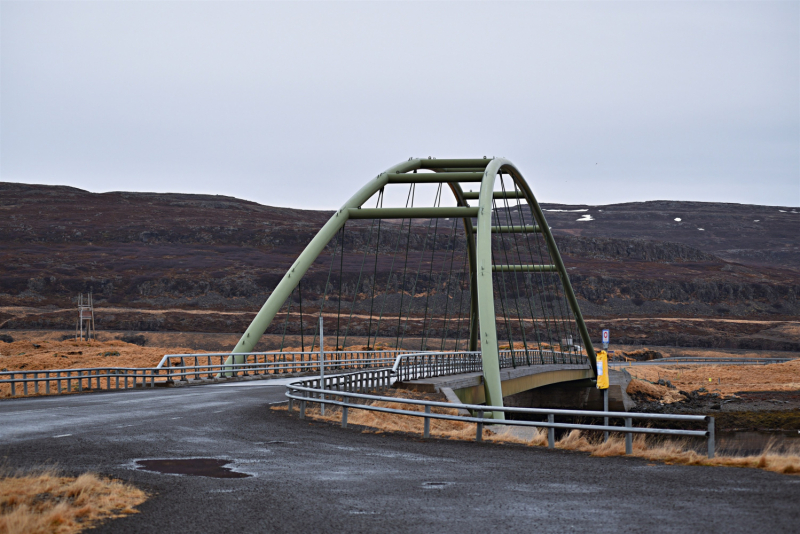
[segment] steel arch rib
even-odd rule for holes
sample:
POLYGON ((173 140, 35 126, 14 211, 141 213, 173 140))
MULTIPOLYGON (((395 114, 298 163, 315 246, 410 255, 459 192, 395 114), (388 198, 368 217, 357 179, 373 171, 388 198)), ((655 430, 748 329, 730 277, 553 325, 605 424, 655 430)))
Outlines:
MULTIPOLYGON (((394 166, 367 183, 331 217, 298 257, 268 298, 235 347, 232 353, 244 353, 251 352, 260 338, 269 326, 283 304, 298 284, 301 279, 328 243, 346 222, 349 216, 348 209, 359 207, 388 183, 388 173, 405 172, 420 168, 420 160, 410 160, 394 166)), ((243 363, 243 358, 241 362, 235 358, 234 363, 243 363)))

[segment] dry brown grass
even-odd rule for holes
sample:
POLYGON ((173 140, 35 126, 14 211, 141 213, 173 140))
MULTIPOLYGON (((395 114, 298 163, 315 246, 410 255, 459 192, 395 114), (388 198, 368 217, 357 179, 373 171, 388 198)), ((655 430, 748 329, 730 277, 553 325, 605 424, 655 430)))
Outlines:
MULTIPOLYGON (((669 464, 757 468, 784 474, 800 474, 800 447, 782 451, 770 445, 759 455, 737 456, 718 456, 712 459, 691 449, 686 441, 640 435, 633 438, 633 455, 652 461, 659 461, 669 464)), ((423 419, 419 417, 398 415, 351 408, 348 412, 348 424, 366 427, 367 432, 399 432, 423 435, 423 419)), ((595 457, 621 456, 625 454, 624 436, 612 434, 606 443, 598 436, 590 436, 578 430, 572 430, 555 443, 558 449, 586 452, 595 457)), ((488 442, 547 447, 547 429, 504 426, 497 429, 484 427, 483 439, 488 442)), ((460 440, 474 440, 477 432, 476 423, 431 419, 431 437, 460 440)), ((338 423, 341 419, 341 408, 328 406, 324 418, 317 403, 307 403, 306 416, 312 419, 338 423)), ((443 401, 442 396, 401 390, 395 390, 382 395, 429 400, 443 401)), ((425 410, 420 406, 381 401, 369 403, 373 405, 421 412, 425 410)), ((433 413, 457 414, 456 409, 432 408, 433 413)), ((271 408, 274 410, 288 410, 284 405, 271 408)))
POLYGON ((75 533, 91 527, 101 520, 137 513, 134 507, 145 501, 148 496, 142 491, 125 483, 88 473, 75 477, 64 477, 51 470, 43 472, 0 476, 0 533, 17 534, 56 533, 60 534, 75 533))
POLYGON ((676 388, 686 391, 693 391, 703 387, 710 391, 726 395, 747 391, 795 391, 800 389, 800 359, 783 363, 764 365, 714 365, 692 366, 646 366, 624 367, 632 376, 652 382, 657 382, 659 378, 670 380, 676 388))
MULTIPOLYGON (((130 368, 155 367, 166 353, 200 352, 184 348, 143 347, 117 340, 105 341, 33 341, 26 340, 0 344, 0 370, 32 372, 56 369, 67 369, 101 367, 115 367, 130 368)), ((3 383, 0 387, 0 396, 11 396, 11 386, 3 383)), ((45 382, 39 382, 39 392, 45 392, 45 382)), ((32 381, 28 386, 29 394, 34 393, 34 385, 32 381)), ((23 390, 20 383, 17 387, 17 395, 21 395, 23 390)), ((107 381, 104 377, 101 381, 101 388, 105 388, 107 381)), ((83 387, 88 390, 88 381, 84 380, 83 387)), ((57 387, 53 381, 51 388, 57 387)))
POLYGON ((626 390, 629 395, 643 395, 655 401, 659 401, 668 404, 680 401, 686 398, 676 390, 663 386, 634 378, 630 382, 626 390))
POLYGON ((26 340, 0 344, 1 366, 11 371, 32 371, 67 368, 104 367, 155 367, 166 353, 188 353, 203 352, 181 347, 143 347, 118 340, 102 341, 31 341, 26 340))

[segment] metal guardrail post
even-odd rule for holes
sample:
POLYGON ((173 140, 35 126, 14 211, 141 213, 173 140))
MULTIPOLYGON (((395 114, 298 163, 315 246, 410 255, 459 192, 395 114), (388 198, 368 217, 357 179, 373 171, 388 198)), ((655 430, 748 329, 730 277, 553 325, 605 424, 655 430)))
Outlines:
MULTIPOLYGON (((552 449, 555 448, 555 430, 553 427, 549 427, 547 431, 548 431, 548 448, 552 449)), ((548 423, 554 423, 554 414, 548 414, 548 423)))
POLYGON ((26 396, 28 395, 28 390, 27 373, 22 373, 23 385, 23 395, 26 396))
MULTIPOLYGON (((482 442, 483 426, 483 421, 482 421, 478 423, 477 422, 476 437, 476 442, 482 442)), ((484 414, 483 410, 479 410, 477 413, 477 417, 483 420, 484 414)))
POLYGON ((306 403, 305 397, 307 396, 307 392, 303 392, 303 400, 300 401, 300 413, 299 415, 300 419, 305 419, 305 415, 306 403))
MULTIPOLYGON (((626 432, 625 439, 625 446, 626 454, 631 455, 633 451, 632 448, 632 432, 626 432)), ((626 417, 624 420, 626 429, 632 427, 632 418, 626 417)))
POLYGON ((14 374, 11 374, 11 393, 12 397, 15 396, 16 396, 16 391, 14 378, 14 374))
MULTIPOLYGON (((608 389, 602 389, 603 401, 603 410, 606 414, 609 410, 608 405, 608 389)), ((609 438, 609 432, 605 430, 604 435, 604 442, 607 442, 609 438)), ((609 419, 606 415, 604 418, 604 426, 609 426, 609 419)))
MULTIPOLYGON (((424 437, 429 439, 430 435, 430 418, 428 417, 424 417, 424 437)), ((431 408, 428 404, 425 407, 425 411, 426 415, 431 413, 431 408)))
POLYGON ((349 398, 344 396, 343 401, 344 405, 342 407, 342 412, 341 427, 343 428, 347 428, 348 420, 348 408, 347 404, 349 403, 349 398))
MULTIPOLYGON (((320 372, 321 388, 324 389, 325 367, 324 345, 323 328, 323 318, 320 312, 319 323, 319 339, 320 343, 319 350, 319 366, 320 372)), ((320 402, 321 414, 323 416, 325 416, 325 404, 320 402)), ((324 395, 322 395, 322 399, 324 400, 324 395)))
POLYGON ((707 454, 709 459, 714 458, 715 452, 715 421, 714 417, 709 417, 708 424, 707 450, 707 454))
POLYGON ((50 393, 50 379, 49 381, 50 376, 50 372, 46 372, 45 374, 46 382, 46 394, 49 395, 50 393))

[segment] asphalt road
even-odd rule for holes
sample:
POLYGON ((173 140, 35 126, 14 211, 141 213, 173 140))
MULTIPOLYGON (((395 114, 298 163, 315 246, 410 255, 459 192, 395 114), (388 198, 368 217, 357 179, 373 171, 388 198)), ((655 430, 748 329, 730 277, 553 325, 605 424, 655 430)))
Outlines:
POLYGON ((669 466, 632 458, 591 458, 582 453, 513 446, 415 439, 396 435, 365 434, 333 425, 307 422, 267 408, 270 403, 282 401, 284 388, 261 381, 183 388, 0 401, 0 453, 9 467, 32 467, 54 462, 69 473, 97 472, 130 481, 152 494, 139 514, 105 523, 96 532, 472 532, 590 531, 601 532, 798 532, 800 527, 800 477, 747 469, 669 466), (233 460, 235 469, 254 475, 249 478, 227 479, 158 474, 133 468, 136 459, 220 457, 233 460))

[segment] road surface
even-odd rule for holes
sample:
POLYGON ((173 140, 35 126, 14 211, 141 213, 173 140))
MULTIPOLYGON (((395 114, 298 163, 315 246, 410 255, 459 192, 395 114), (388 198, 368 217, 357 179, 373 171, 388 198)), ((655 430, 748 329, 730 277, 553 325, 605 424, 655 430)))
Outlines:
POLYGON ((797 532, 800 528, 800 477, 747 469, 669 466, 632 458, 591 458, 582 453, 482 443, 416 439, 396 435, 366 434, 332 425, 306 421, 269 409, 269 405, 284 400, 281 382, 259 381, 192 387, 0 401, 0 453, 8 466, 26 468, 54 462, 70 474, 92 471, 128 480, 152 494, 138 514, 102 524, 96 532, 238 532, 533 532, 591 531, 596 532, 797 532), (248 478, 224 479, 161 474, 134 469, 136 459, 197 457, 231 459, 234 469, 254 475, 248 478))

